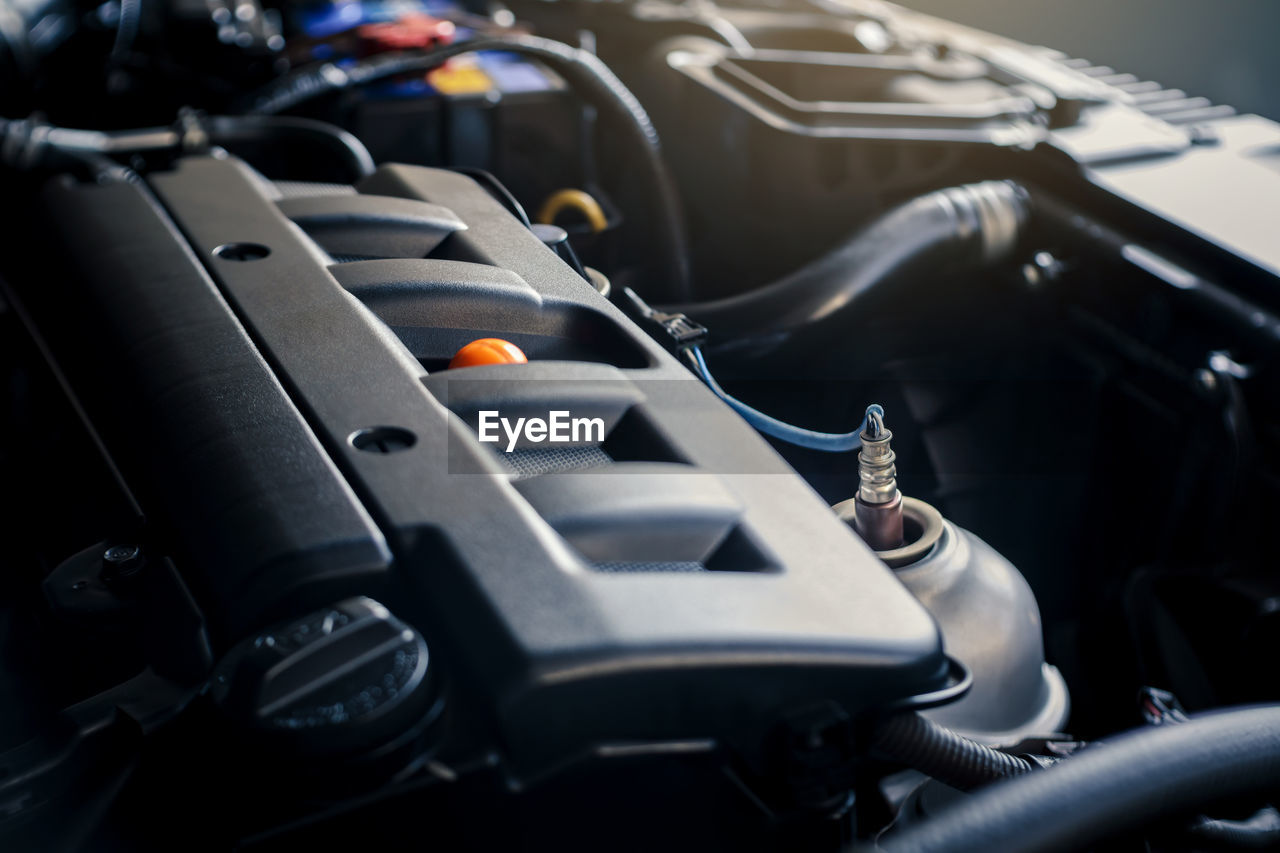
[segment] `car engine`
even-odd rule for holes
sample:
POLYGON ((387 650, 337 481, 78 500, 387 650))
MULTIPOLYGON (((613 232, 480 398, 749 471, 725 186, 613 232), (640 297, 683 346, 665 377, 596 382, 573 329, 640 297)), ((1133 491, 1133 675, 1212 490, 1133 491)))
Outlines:
POLYGON ((1280 492, 1280 124, 1114 69, 875 0, 305 0, 0 0, 0 350, 4 552, 0 621, 0 850, 377 850, 1195 851, 1280 849, 1280 584, 1266 535, 1280 492))

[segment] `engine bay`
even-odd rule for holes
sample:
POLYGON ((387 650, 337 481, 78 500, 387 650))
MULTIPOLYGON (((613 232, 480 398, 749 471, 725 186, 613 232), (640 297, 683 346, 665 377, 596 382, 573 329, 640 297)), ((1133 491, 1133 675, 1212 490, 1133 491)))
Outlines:
POLYGON ((1117 70, 873 0, 778 2, 343 0, 337 2, 0 0, 0 310, 6 553, 0 616, 0 847, 16 850, 273 850, 429 846, 445 850, 1229 850, 1280 846, 1280 584, 1265 537, 1279 498, 1280 124, 1117 70))

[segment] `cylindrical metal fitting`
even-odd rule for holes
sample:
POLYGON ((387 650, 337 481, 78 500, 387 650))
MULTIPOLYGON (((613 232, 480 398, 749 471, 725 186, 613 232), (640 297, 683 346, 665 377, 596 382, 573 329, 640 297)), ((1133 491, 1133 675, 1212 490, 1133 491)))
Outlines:
POLYGON ((871 504, 865 501, 860 493, 855 500, 854 514, 856 527, 860 535, 874 551, 880 552, 900 548, 904 543, 902 504, 902 496, 895 490, 895 497, 888 503, 871 504))
POLYGON ((893 433, 885 429, 881 438, 869 440, 865 432, 861 437, 862 447, 859 454, 859 483, 858 498, 868 504, 878 505, 891 503, 900 498, 896 477, 896 455, 889 444, 893 433))
POLYGON ((860 437, 862 447, 859 454, 859 487, 855 500, 855 519, 858 532, 873 549, 879 551, 891 550, 902 546, 904 537, 901 494, 896 481, 896 456, 891 446, 892 432, 885 427, 878 407, 868 408, 865 425, 860 437))

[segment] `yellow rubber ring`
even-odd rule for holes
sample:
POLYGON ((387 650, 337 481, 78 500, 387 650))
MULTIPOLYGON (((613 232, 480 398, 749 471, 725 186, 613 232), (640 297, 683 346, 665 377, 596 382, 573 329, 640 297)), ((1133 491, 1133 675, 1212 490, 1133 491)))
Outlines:
POLYGON ((567 208, 578 211, 587 221, 593 232, 599 232, 605 230, 608 224, 606 216, 601 206, 590 194, 578 189, 561 189, 550 195, 543 203, 535 219, 542 224, 553 224, 560 213, 567 208))

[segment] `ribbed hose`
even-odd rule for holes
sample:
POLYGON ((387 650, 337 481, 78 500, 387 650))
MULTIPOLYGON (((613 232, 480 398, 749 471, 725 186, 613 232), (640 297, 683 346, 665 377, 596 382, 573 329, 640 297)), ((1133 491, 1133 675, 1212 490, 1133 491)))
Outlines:
POLYGON ((1027 192, 1011 181, 991 181, 932 192, 897 207, 823 257, 769 285, 738 295, 709 302, 659 306, 664 310, 686 314, 713 331, 720 340, 754 337, 779 339, 789 333, 832 318, 851 309, 863 296, 926 260, 967 261, 975 265, 998 262, 1015 247, 1029 212, 1027 192))
POLYGON ((257 114, 276 114, 329 92, 355 87, 402 74, 429 70, 458 55, 478 51, 506 51, 534 57, 559 73, 584 100, 603 114, 617 116, 631 140, 637 167, 654 195, 653 227, 657 237, 652 241, 668 280, 665 287, 655 286, 651 292, 670 298, 688 298, 690 292, 687 245, 682 210, 673 181, 663 159, 659 137, 645 109, 637 99, 601 60, 590 52, 556 41, 525 35, 487 37, 427 50, 385 54, 345 67, 327 64, 294 72, 267 86, 247 102, 246 112, 257 114))
POLYGON ((1029 761, 994 749, 966 738, 940 726, 912 711, 885 718, 873 729, 872 746, 875 754, 902 764, 958 789, 970 790, 1003 778, 1027 773, 1036 768, 1029 761))
POLYGON ((1203 817, 1188 827, 1185 833, 1196 849, 1205 851, 1272 850, 1280 849, 1280 813, 1273 806, 1261 810, 1246 820, 1221 820, 1203 817))
POLYGON ((110 55, 114 59, 121 59, 128 54, 137 38, 139 30, 142 12, 142 0, 120 0, 118 8, 118 19, 115 37, 110 55))
POLYGON ((1048 768, 987 787, 931 819, 884 839, 880 848, 893 853, 1034 853, 1081 849, 1121 832, 1141 828, 1161 817, 1192 813, 1217 801, 1271 791, 1280 786, 1280 706, 1270 704, 1199 715, 1180 725, 1143 728, 1094 745, 1048 768))

